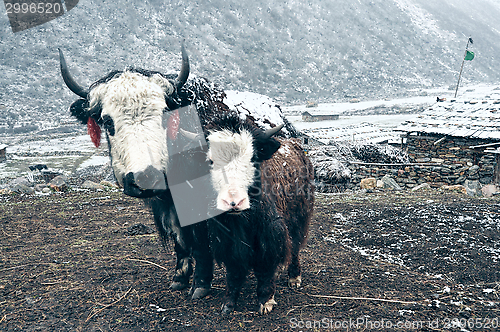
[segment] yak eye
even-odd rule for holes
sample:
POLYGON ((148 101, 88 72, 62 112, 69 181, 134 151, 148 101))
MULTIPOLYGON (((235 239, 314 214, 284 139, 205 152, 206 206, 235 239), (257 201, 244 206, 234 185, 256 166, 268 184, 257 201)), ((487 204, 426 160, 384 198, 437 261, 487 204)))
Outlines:
POLYGON ((115 128, 113 119, 108 115, 105 115, 101 118, 103 118, 103 125, 110 135, 113 136, 115 135, 115 128))

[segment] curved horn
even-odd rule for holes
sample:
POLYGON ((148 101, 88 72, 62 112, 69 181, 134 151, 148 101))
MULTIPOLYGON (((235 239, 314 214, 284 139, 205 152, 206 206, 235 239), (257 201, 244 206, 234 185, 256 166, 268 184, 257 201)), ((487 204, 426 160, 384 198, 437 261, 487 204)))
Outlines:
POLYGON ((189 63, 189 59, 183 42, 182 47, 182 64, 180 72, 178 76, 175 81, 175 85, 177 89, 180 89, 186 82, 188 78, 190 69, 189 63))
POLYGON ((82 87, 74 80, 70 74, 62 51, 59 47, 58 49, 59 51, 60 65, 61 73, 64 81, 70 90, 79 96, 85 99, 86 99, 88 95, 88 91, 82 87))
POLYGON ((284 126, 284 124, 282 124, 280 125, 270 129, 266 130, 263 135, 264 139, 267 139, 279 132, 284 126))

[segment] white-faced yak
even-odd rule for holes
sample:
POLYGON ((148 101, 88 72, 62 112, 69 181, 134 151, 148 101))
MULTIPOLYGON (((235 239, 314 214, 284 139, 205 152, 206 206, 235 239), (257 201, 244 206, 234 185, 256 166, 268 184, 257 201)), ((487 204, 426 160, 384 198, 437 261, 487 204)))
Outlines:
POLYGON ((189 140, 178 134, 179 129, 178 109, 191 105, 195 106, 202 126, 216 114, 228 111, 227 106, 223 104, 224 92, 204 79, 198 78, 189 79, 189 62, 187 54, 183 46, 182 51, 182 65, 179 75, 166 75, 158 72, 132 68, 124 71, 114 71, 92 84, 89 89, 83 88, 71 76, 61 50, 59 50, 61 72, 64 81, 70 90, 81 97, 70 106, 71 114, 87 126, 93 142, 98 147, 103 127, 108 144, 113 171, 117 181, 123 188, 125 194, 143 199, 151 207, 157 229, 164 244, 170 236, 173 240, 177 257, 176 270, 171 287, 177 290, 188 287, 193 268, 193 257, 196 262, 191 293, 193 299, 205 296, 210 290, 213 270, 213 257, 209 247, 206 221, 184 227, 180 226, 179 219, 166 178, 169 169, 181 169, 186 168, 198 170, 209 169, 206 159, 206 148, 190 149, 188 158, 182 158, 183 162, 188 161, 191 165, 175 165, 175 159, 169 158, 169 146, 186 144, 189 140))
POLYGON ((211 164, 211 178, 213 187, 217 194, 216 206, 225 212, 208 221, 208 226, 212 249, 216 260, 226 266, 226 295, 222 309, 224 313, 230 313, 234 308, 241 288, 248 273, 253 270, 257 280, 257 296, 261 314, 268 314, 276 303, 274 297, 276 286, 276 274, 280 266, 288 267, 288 282, 290 287, 299 287, 301 283, 301 272, 299 260, 299 251, 305 243, 314 202, 313 166, 295 139, 275 138, 281 126, 264 131, 248 121, 243 121, 235 116, 230 115, 211 123, 207 134, 209 149, 207 154, 211 164))

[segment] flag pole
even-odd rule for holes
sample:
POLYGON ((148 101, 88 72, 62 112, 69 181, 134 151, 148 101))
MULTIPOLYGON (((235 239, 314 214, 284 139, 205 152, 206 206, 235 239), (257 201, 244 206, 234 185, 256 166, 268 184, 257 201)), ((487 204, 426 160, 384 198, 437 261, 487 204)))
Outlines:
POLYGON ((472 39, 470 38, 468 38, 468 39, 465 52, 461 66, 461 67, 457 84, 455 93, 454 98, 456 98, 460 81, 462 72, 463 71, 464 61, 465 63, 465 58, 467 54, 469 43, 470 43, 472 39))

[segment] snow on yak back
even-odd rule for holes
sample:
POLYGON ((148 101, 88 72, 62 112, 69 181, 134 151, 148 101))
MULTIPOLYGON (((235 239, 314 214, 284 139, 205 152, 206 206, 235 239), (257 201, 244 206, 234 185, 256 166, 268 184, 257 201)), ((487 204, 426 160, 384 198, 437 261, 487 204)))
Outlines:
POLYGON ((188 286, 193 269, 193 257, 197 262, 191 290, 194 298, 205 296, 210 289, 213 269, 213 260, 209 247, 205 221, 186 227, 181 227, 166 179, 166 175, 169 169, 182 168, 201 169, 209 167, 205 159, 206 149, 191 150, 192 155, 200 154, 202 158, 188 158, 188 165, 176 163, 175 159, 169 158, 169 147, 186 144, 188 140, 179 135, 179 109, 191 105, 195 106, 201 125, 205 126, 217 114, 230 111, 222 102, 225 93, 216 86, 201 78, 189 78, 189 62, 187 54, 183 46, 182 51, 182 65, 179 75, 166 75, 159 72, 131 68, 124 71, 114 71, 92 84, 88 90, 77 83, 71 75, 61 50, 59 52, 62 77, 68 88, 80 97, 70 108, 71 114, 86 125, 94 143, 98 146, 103 127, 108 144, 114 174, 118 183, 123 187, 125 194, 144 199, 151 208, 158 231, 164 244, 169 237, 173 239, 177 258, 176 270, 171 287, 175 289, 182 289, 188 286))
POLYGON ((269 313, 276 303, 274 299, 276 273, 280 265, 288 267, 289 285, 297 288, 301 282, 299 258, 299 251, 305 243, 309 224, 313 211, 314 194, 313 177, 313 167, 296 139, 273 138, 281 127, 276 127, 274 131, 263 131, 248 120, 244 121, 235 116, 229 116, 214 123, 208 128, 209 158, 212 164, 211 176, 213 186, 217 194, 217 207, 226 212, 208 221, 208 225, 212 248, 216 260, 225 265, 227 273, 226 280, 226 296, 223 308, 224 313, 231 312, 234 308, 241 288, 248 273, 252 268, 258 281, 257 294, 261 314, 269 313))

